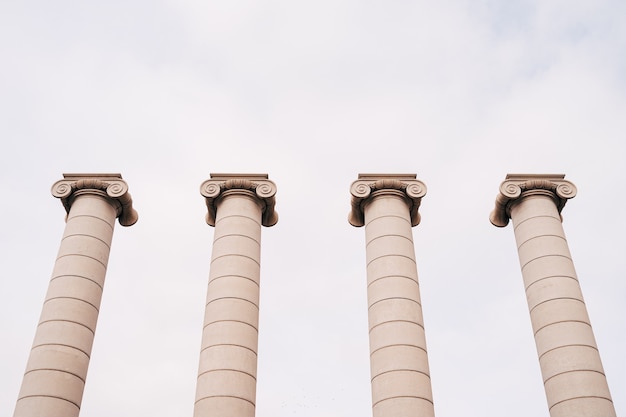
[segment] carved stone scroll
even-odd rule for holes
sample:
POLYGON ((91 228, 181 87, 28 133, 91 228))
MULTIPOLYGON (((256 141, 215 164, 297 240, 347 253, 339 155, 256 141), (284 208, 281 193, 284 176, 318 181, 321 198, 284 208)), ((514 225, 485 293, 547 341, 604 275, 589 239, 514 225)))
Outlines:
POLYGON ((411 217, 411 222, 412 226, 417 226, 421 219, 418 210, 422 199, 426 194, 427 189, 425 184, 421 181, 417 180, 415 174, 359 174, 358 180, 352 183, 350 190, 352 196, 351 201, 351 211, 349 215, 349 223, 356 227, 362 227, 364 224, 364 216, 363 205, 374 193, 385 190, 393 191, 394 190, 402 194, 407 200, 411 217))
POLYGON ((89 190, 100 191, 110 198, 112 202, 118 205, 117 209, 118 219, 119 223, 123 226, 130 226, 136 223, 138 219, 138 214, 132 206, 132 199, 128 191, 128 186, 120 174, 63 174, 64 179, 57 181, 52 187, 51 191, 53 196, 60 199, 67 213, 69 213, 72 204, 76 193, 82 190, 89 190))
POLYGON ((510 217, 510 206, 524 194, 527 195, 532 192, 541 193, 549 193, 554 200, 560 214, 567 200, 575 197, 577 190, 574 184, 564 179, 564 175, 560 174, 551 175, 539 174, 508 174, 504 182, 501 183, 499 193, 496 198, 495 207, 490 216, 490 220, 492 224, 498 227, 504 227, 508 224, 510 217))
POLYGON ((248 191, 255 195, 263 206, 262 225, 268 227, 275 225, 278 221, 278 214, 274 211, 275 203, 275 196, 277 189, 275 183, 268 179, 268 174, 216 174, 212 173, 210 179, 205 181, 201 184, 200 191, 205 198, 208 211, 206 218, 206 222, 211 226, 215 226, 216 211, 217 209, 216 203, 224 193, 230 190, 237 190, 248 191))

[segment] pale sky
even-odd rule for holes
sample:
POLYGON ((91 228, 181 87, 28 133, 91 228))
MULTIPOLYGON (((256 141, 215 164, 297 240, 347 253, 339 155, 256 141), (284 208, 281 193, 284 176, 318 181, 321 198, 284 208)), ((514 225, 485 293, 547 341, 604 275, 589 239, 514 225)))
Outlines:
POLYGON ((0 238, 0 335, 0 416, 12 414, 64 226, 65 211, 49 189, 66 172, 121 172, 128 185, 141 220, 129 229, 117 226, 80 417, 192 416, 213 230, 204 222, 205 206, 198 187, 213 172, 267 173, 277 185, 278 225, 263 230, 257 417, 338 417, 371 415, 364 230, 349 226, 350 184, 361 173, 415 173, 429 188, 420 208, 422 223, 413 229, 437 417, 548 417, 547 408, 512 230, 494 228, 487 219, 506 173, 564 173, 579 189, 563 210, 565 229, 618 415, 626 415, 626 217, 620 212, 626 204, 626 141, 626 3, 618 0, 570 1, 354 1, 207 1, 183 0, 90 2, 7 0, 0 3, 0 174, 4 226, 0 238))

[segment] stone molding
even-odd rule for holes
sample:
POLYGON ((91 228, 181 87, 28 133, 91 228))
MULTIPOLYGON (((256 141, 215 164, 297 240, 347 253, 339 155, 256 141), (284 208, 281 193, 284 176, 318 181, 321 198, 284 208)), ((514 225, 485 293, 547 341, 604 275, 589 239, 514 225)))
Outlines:
POLYGON ((104 196, 108 197, 112 203, 117 204, 118 208, 118 221, 123 226, 130 226, 136 223, 138 219, 138 214, 132 206, 132 199, 128 191, 128 186, 119 173, 112 174, 63 174, 64 179, 60 180, 53 184, 51 191, 53 196, 60 199, 67 213, 69 214, 74 199, 79 191, 98 191, 104 196))
POLYGON ((409 206, 410 217, 412 226, 417 226, 420 222, 421 218, 418 210, 422 199, 426 194, 427 189, 425 184, 421 181, 416 179, 416 174, 359 174, 358 180, 353 182, 350 188, 351 198, 351 211, 349 215, 349 223, 356 227, 364 226, 364 214, 363 207, 369 200, 382 192, 394 191, 405 197, 409 206))
POLYGON ((220 174, 210 173, 210 179, 203 182, 200 187, 200 192, 205 199, 208 211, 206 218, 206 222, 211 226, 215 226, 217 208, 216 204, 225 192, 232 190, 238 190, 250 192, 263 206, 262 225, 268 227, 275 225, 278 220, 278 215, 275 209, 275 196, 277 189, 275 183, 268 179, 268 174, 220 174))
POLYGON ((577 190, 576 186, 572 183, 564 179, 565 175, 561 174, 507 174, 505 181, 501 183, 499 193, 496 198, 495 207, 490 215, 490 220, 492 224, 498 227, 504 227, 508 224, 510 217, 510 206, 521 198, 532 194, 543 193, 551 196, 554 200, 560 214, 567 200, 575 197, 577 190))

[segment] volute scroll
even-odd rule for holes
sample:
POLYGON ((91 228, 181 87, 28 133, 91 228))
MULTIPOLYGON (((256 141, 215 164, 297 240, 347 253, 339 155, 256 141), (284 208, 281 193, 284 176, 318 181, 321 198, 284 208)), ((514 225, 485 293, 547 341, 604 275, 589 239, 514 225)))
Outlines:
POLYGON ((63 178, 52 185, 51 192, 53 196, 60 199, 67 213, 69 214, 73 200, 74 193, 81 190, 93 190, 102 192, 104 196, 109 198, 114 202, 119 205, 118 214, 118 221, 123 226, 130 226, 134 224, 138 221, 138 214, 132 205, 132 199, 128 191, 128 185, 122 178, 121 174, 63 174, 63 178))

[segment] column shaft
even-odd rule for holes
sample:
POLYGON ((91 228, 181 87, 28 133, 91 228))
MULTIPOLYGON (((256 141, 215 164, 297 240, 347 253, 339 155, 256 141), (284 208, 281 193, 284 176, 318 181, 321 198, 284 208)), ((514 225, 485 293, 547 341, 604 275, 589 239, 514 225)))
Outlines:
POLYGON ((551 417, 610 417, 616 415, 582 294, 562 226, 560 215, 552 193, 543 191, 528 192, 511 205, 510 214, 513 223, 521 267, 546 395, 551 417))
POLYGON ((373 194, 371 200, 364 206, 368 292, 368 316, 369 322, 373 417, 434 416, 433 403, 418 279, 414 253, 410 215, 405 196, 401 192, 380 191, 373 194))
POLYGON ((67 222, 44 304, 13 417, 76 417, 79 413, 100 304, 117 209, 104 191, 83 190, 76 193, 67 218, 67 222))
POLYGON ((215 223, 215 230, 203 332, 194 417, 253 417, 255 413, 259 304, 260 252, 262 207, 253 192, 244 190, 231 190, 224 193, 218 202, 215 223))
POLYGON ((413 245, 412 228, 420 223, 419 207, 427 187, 412 174, 359 174, 358 180, 352 183, 350 190, 352 196, 349 223, 356 227, 365 226, 366 245, 368 310, 373 417, 434 417, 433 399, 427 353, 418 278, 413 245))

